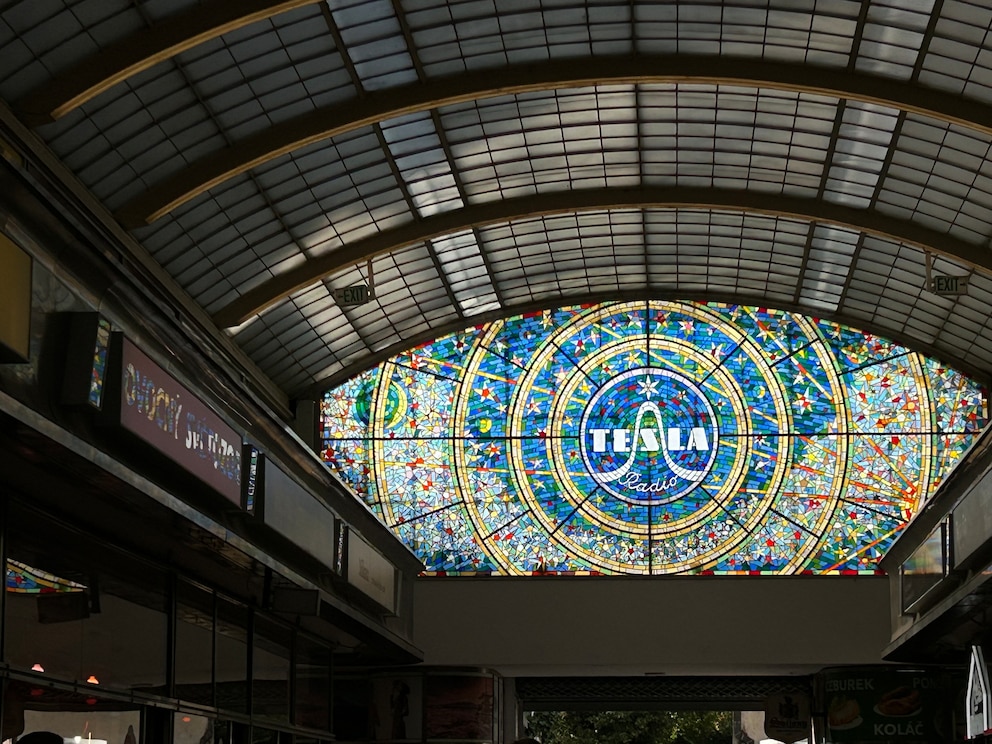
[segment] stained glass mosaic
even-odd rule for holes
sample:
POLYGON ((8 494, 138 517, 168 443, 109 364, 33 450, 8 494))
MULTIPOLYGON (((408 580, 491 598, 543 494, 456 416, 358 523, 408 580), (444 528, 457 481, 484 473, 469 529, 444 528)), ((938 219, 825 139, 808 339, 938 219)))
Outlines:
POLYGON ((874 573, 887 546, 951 470, 988 421, 987 392, 981 384, 940 363, 890 341, 828 321, 772 309, 734 305, 650 301, 570 307, 532 313, 466 329, 398 355, 326 393, 321 403, 322 457, 419 556, 430 574, 789 574, 874 573))
POLYGON ((86 587, 79 583, 67 580, 20 562, 8 559, 6 567, 6 590, 10 592, 28 594, 38 594, 62 592, 74 592, 85 591, 86 587))

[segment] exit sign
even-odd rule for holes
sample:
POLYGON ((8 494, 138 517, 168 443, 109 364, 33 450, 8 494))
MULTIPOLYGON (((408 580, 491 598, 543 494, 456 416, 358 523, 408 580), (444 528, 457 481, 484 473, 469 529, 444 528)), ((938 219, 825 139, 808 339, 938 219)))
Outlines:
POLYGON ((935 275, 932 280, 932 290, 935 294, 949 296, 955 296, 965 294, 967 290, 967 277, 963 277, 943 275, 935 275))
POLYGON ((335 301, 339 306, 355 306, 364 304, 372 300, 368 285, 354 285, 352 286, 333 290, 332 294, 335 301))

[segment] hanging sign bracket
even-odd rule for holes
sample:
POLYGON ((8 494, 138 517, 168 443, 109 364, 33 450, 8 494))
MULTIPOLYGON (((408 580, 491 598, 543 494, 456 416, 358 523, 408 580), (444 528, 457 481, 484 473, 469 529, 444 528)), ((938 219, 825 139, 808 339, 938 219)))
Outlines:
POLYGON ((375 298, 373 264, 371 256, 367 261, 367 268, 368 284, 359 284, 332 290, 332 295, 336 303, 342 307, 346 307, 362 305, 367 303, 375 298))

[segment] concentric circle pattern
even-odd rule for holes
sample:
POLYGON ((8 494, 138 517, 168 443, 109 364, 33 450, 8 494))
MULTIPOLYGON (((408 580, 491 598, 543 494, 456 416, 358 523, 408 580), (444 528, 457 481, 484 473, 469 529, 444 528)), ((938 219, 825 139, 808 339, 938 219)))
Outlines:
POLYGON ((986 393, 980 385, 928 358, 887 341, 828 321, 756 307, 666 302, 631 302, 550 310, 496 322, 445 337, 394 358, 326 394, 322 406, 323 456, 435 573, 796 573, 873 572, 887 545, 930 494, 987 421, 986 393))

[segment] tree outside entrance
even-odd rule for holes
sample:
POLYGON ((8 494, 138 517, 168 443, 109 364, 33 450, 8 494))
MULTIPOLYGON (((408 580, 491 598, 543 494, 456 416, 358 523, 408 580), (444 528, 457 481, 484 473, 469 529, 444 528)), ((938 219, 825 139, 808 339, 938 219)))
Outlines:
POLYGON ((542 744, 730 744, 733 738, 733 713, 728 711, 543 711, 531 713, 528 722, 529 734, 539 739, 542 744))

